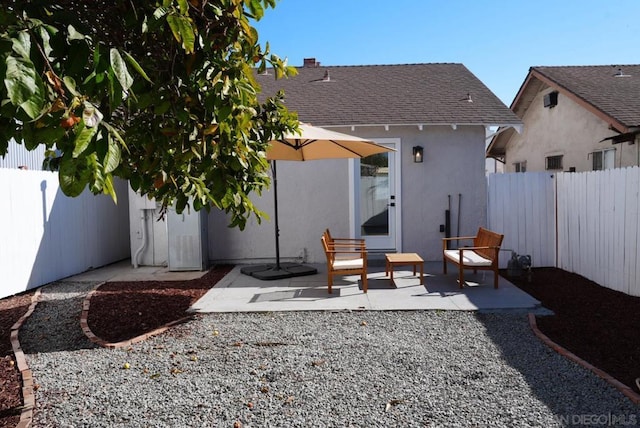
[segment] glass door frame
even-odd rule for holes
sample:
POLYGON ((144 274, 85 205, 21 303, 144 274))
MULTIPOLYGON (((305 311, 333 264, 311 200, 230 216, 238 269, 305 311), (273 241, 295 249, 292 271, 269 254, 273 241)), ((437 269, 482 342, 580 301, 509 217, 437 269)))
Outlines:
MULTIPOLYGON (((372 240, 367 240, 367 249, 372 252, 399 252, 402 248, 402 217, 401 213, 402 207, 401 182, 401 138, 371 138, 372 141, 396 149, 392 154, 393 162, 389 166, 389 173, 394 175, 391 180, 393 188, 390 189, 390 195, 396 196, 394 200, 389 200, 388 203, 395 203, 392 214, 389 218, 390 222, 389 227, 389 236, 384 243, 379 237, 372 237, 372 240)), ((350 203, 350 235, 361 239, 360 214, 360 209, 359 205, 360 197, 360 159, 354 159, 349 163, 350 185, 349 193, 350 203)))

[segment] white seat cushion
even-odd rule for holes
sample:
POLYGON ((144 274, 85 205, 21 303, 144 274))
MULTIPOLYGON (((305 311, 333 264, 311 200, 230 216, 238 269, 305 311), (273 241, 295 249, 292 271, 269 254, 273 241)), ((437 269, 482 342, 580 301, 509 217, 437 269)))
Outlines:
MULTIPOLYGON (((463 251, 463 266, 491 266, 492 261, 481 256, 474 251, 470 250, 465 250, 467 251, 463 251)), ((445 257, 459 264, 460 257, 459 250, 455 249, 453 250, 445 250, 444 253, 445 257)))
POLYGON ((364 266, 364 262, 362 258, 356 259, 336 259, 333 263, 333 269, 337 270, 352 269, 360 269, 364 266))

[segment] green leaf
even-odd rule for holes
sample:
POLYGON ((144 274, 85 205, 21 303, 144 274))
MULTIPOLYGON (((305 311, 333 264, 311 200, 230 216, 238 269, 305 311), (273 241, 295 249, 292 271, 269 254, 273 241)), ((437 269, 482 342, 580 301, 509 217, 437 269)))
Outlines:
POLYGON ((22 58, 26 60, 30 60, 31 40, 27 31, 26 30, 18 33, 18 37, 12 39, 12 48, 14 52, 18 54, 22 58))
POLYGON ((86 159, 82 158, 78 159, 62 157, 59 172, 59 180, 60 186, 65 195, 73 197, 79 196, 81 194, 88 183, 91 176, 91 173, 86 163, 86 159))
POLYGON ((150 83, 153 83, 146 73, 140 65, 128 52, 124 51, 125 58, 128 63, 146 80, 150 83))
POLYGON ((132 190, 137 191, 141 188, 142 181, 141 177, 137 174, 132 174, 129 178, 129 183, 131 187, 132 190))
POLYGON ((225 121, 230 115, 232 111, 232 107, 227 105, 222 105, 218 110, 217 121, 221 122, 225 121))
POLYGON ((188 201, 188 200, 187 196, 182 193, 177 195, 176 204, 176 211, 178 214, 182 213, 187 205, 188 201))
POLYGON ((181 14, 186 15, 188 14, 188 4, 187 0, 177 0, 181 14))
POLYGON ((195 38, 195 34, 189 18, 178 15, 169 15, 166 19, 172 31, 175 38, 182 46, 186 53, 194 53, 195 38))
POLYGON ((108 141, 108 149, 105 157, 103 163, 104 169, 106 173, 110 173, 114 171, 119 165, 121 160, 121 151, 119 146, 113 139, 110 134, 108 141))
POLYGON ((110 102, 110 106, 111 110, 115 110, 121 105, 123 96, 122 92, 122 88, 117 78, 113 69, 110 69, 107 75, 108 81, 109 96, 110 102))
POLYGON ((42 44, 45 54, 50 61, 52 60, 51 54, 53 51, 53 49, 50 44, 50 35, 45 26, 39 26, 38 28, 39 34, 42 40, 42 44))
POLYGON ((115 203, 117 204, 117 196, 113 183, 113 178, 111 174, 107 174, 103 182, 103 193, 111 196, 115 203))
POLYGON ((172 104, 168 101, 164 101, 157 105, 154 109, 154 114, 158 115, 162 115, 166 113, 170 108, 172 104))
POLYGON ((82 128, 75 138, 74 143, 73 158, 77 158, 87 149, 98 129, 97 127, 82 127, 82 128))
POLYGON ((65 86, 70 93, 74 96, 78 96, 80 95, 76 88, 76 83, 73 77, 68 76, 64 76, 62 80, 65 85, 65 86))
POLYGON ((128 151, 128 148, 126 143, 119 133, 118 130, 111 125, 105 121, 102 121, 101 124, 108 130, 109 134, 113 137, 128 151))
POLYGON ((264 8, 263 8, 261 0, 250 0, 248 3, 249 9, 253 17, 257 20, 261 19, 264 15, 264 8))
POLYGON ((40 115, 44 107, 44 89, 42 81, 38 75, 32 62, 26 59, 9 56, 6 60, 6 75, 4 81, 5 86, 8 92, 11 103, 15 106, 23 109, 31 119, 35 119, 40 115))
POLYGON ((94 49, 93 54, 93 63, 95 64, 94 67, 98 67, 97 66, 100 62, 101 57, 100 50, 100 46, 101 45, 97 44, 94 49))
POLYGON ((110 50, 110 56, 111 66, 117 79, 125 92, 128 91, 133 83, 133 79, 129 73, 125 63, 122 57, 119 52, 115 47, 110 50))
POLYGON ((194 210, 198 211, 202 209, 204 206, 200 198, 194 198, 193 202, 193 206, 194 210))
POLYGON ((75 29, 72 25, 68 25, 67 29, 68 35, 67 39, 70 41, 75 40, 85 40, 86 37, 75 29))

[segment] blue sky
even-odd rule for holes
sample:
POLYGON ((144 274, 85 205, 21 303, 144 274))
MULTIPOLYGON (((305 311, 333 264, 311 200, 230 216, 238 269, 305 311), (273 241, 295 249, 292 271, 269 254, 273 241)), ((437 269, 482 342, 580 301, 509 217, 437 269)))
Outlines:
POLYGON ((506 104, 510 105, 531 66, 542 65, 599 65, 640 63, 640 28, 637 23, 640 12, 640 0, 535 0, 531 1, 511 0, 299 0, 280 0, 275 9, 268 9, 263 19, 255 24, 262 44, 269 42, 272 52, 288 59, 290 65, 301 66, 304 58, 314 57, 324 66, 449 62, 462 63, 506 104))

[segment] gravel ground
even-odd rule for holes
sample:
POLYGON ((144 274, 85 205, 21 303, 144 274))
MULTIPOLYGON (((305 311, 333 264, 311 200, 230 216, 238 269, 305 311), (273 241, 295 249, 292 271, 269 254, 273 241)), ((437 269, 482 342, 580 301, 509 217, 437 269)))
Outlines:
POLYGON ((21 330, 20 339, 37 386, 34 427, 345 427, 514 426, 640 425, 639 408, 599 378, 548 349, 531 333, 525 313, 484 314, 436 311, 370 312, 309 312, 208 314, 127 349, 110 350, 96 347, 83 336, 78 321, 82 297, 96 284, 82 283, 59 283, 43 288, 43 301, 21 330))

